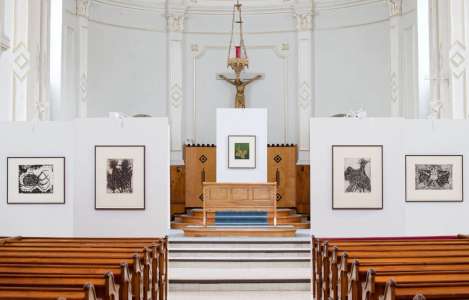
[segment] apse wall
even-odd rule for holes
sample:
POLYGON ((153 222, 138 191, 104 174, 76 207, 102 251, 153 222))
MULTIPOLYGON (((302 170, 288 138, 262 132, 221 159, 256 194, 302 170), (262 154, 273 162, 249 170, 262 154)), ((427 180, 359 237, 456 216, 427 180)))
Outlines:
MULTIPOLYGON (((424 155, 469 155, 469 143, 467 136, 469 122, 462 120, 409 120, 392 118, 355 120, 345 119, 318 118, 311 120, 311 154, 311 226, 313 234, 324 237, 341 236, 385 236, 408 235, 442 235, 463 233, 469 231, 469 222, 467 216, 469 209, 469 201, 467 197, 463 203, 405 203, 405 154, 424 155), (332 210, 332 154, 331 145, 383 145, 384 197, 384 208, 380 210, 332 210)), ((464 179, 464 189, 469 188, 468 179, 464 179)), ((466 158, 463 165, 466 172, 469 168, 466 158)))
POLYGON ((155 117, 167 116, 167 50, 166 19, 162 11, 150 8, 144 9, 132 8, 121 6, 104 4, 98 1, 93 1, 90 10, 88 37, 88 117, 106 117, 109 111, 123 112, 130 115, 141 113, 149 114, 155 117))
POLYGON ((0 151, 0 234, 8 236, 22 235, 27 236, 155 236, 167 234, 170 225, 169 200, 169 130, 167 118, 153 118, 117 120, 96 118, 94 119, 83 119, 67 122, 0 123, 0 138, 3 142, 0 151), (146 172, 145 187, 146 191, 145 210, 95 210, 95 172, 94 145, 145 145, 146 172), (65 204, 7 204, 7 173, 6 169, 8 156, 15 157, 27 157, 52 156, 65 157, 65 189, 66 193, 65 204))
POLYGON ((389 68, 390 50, 389 6, 385 1, 369 1, 365 4, 357 0, 357 5, 353 5, 337 8, 318 7, 319 11, 314 17, 315 57, 315 116, 322 117, 363 109, 367 111, 369 116, 378 117, 385 117, 390 116, 390 72, 389 68))

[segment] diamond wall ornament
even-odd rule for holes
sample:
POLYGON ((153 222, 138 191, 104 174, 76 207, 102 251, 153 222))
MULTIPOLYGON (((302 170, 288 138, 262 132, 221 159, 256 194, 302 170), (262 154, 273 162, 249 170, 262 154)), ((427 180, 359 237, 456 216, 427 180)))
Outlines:
POLYGON ((174 108, 178 108, 181 106, 183 95, 182 89, 180 85, 176 83, 174 84, 173 84, 170 90, 170 96, 171 104, 174 108))
POLYGON ((205 163, 208 159, 205 155, 201 155, 203 156, 200 156, 199 160, 201 163, 205 163))
POLYGON ((276 200, 279 201, 282 199, 282 195, 279 193, 277 193, 276 196, 276 200))
POLYGON ((450 57, 450 63, 452 71, 455 77, 459 78, 464 74, 466 70, 467 60, 466 61, 467 54, 467 50, 465 46, 462 42, 458 41, 456 41, 451 48, 449 53, 450 57))
POLYGON ((276 155, 274 158, 274 160, 276 163, 280 163, 282 161, 282 157, 280 155, 276 155))
POLYGON ((399 85, 397 75, 394 71, 391 75, 391 99, 393 103, 394 103, 398 102, 399 94, 399 85))
POLYGON ((312 97, 311 88, 310 86, 307 82, 303 82, 300 86, 298 96, 299 94, 299 105, 303 110, 307 110, 310 107, 311 103, 311 95, 312 97))
POLYGON ((84 101, 86 101, 87 95, 87 75, 88 74, 84 73, 81 75, 80 82, 81 100, 84 101))
POLYGON ((22 42, 20 42, 15 48, 13 52, 13 70, 15 77, 21 81, 25 79, 28 74, 30 70, 30 54, 26 47, 26 45, 22 42))

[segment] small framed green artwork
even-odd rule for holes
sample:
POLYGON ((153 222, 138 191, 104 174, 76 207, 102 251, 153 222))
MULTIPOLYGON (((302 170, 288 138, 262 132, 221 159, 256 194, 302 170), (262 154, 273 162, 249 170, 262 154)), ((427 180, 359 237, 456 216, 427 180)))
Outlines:
POLYGON ((256 168, 256 136, 229 135, 228 140, 229 148, 228 155, 229 153, 228 164, 228 168, 233 169, 252 169, 256 168))

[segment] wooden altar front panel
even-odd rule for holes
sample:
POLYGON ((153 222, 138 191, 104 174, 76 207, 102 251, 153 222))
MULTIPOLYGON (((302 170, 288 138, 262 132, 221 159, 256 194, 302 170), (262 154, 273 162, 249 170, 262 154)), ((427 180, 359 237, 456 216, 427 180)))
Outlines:
POLYGON ((186 208, 203 207, 203 182, 212 182, 216 181, 216 147, 213 145, 186 145, 184 149, 185 171, 185 204, 186 208))
POLYGON ((268 182, 277 182, 277 207, 286 208, 296 208, 296 176, 297 148, 295 145, 269 145, 268 150, 268 182))
POLYGON ((274 225, 276 225, 276 214, 277 202, 276 198, 277 190, 277 183, 225 183, 205 182, 203 185, 203 190, 204 200, 203 204, 204 218, 204 224, 206 224, 206 216, 208 212, 227 211, 261 211, 272 212, 274 217, 274 225))

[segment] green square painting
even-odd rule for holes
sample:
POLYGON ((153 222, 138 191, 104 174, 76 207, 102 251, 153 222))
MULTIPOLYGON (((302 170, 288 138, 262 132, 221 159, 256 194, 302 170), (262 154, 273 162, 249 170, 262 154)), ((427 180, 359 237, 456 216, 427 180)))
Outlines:
POLYGON ((235 143, 235 159, 238 160, 249 160, 250 158, 250 144, 248 143, 235 143))

